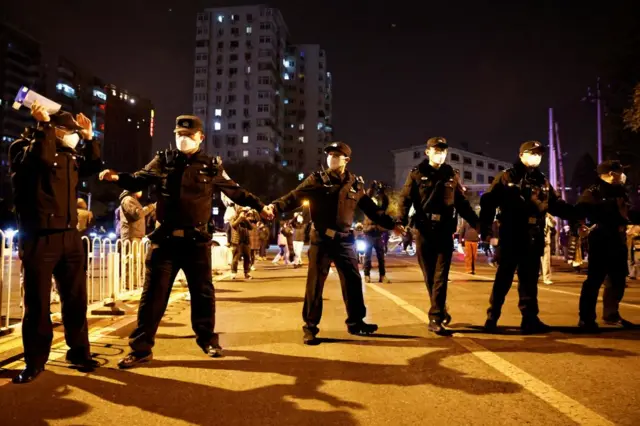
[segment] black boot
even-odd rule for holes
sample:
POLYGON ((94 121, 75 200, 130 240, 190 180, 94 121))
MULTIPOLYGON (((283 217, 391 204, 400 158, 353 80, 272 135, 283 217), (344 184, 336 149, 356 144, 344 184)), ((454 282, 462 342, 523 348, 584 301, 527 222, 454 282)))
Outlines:
POLYGON ((523 319, 521 323, 521 334, 526 335, 547 333, 551 331, 551 327, 542 322, 538 317, 523 319))
POLYGON ((131 352, 124 358, 118 362, 118 367, 121 369, 128 369, 144 363, 146 363, 152 360, 153 356, 152 352, 131 352))
POLYGON ((600 332, 599 326, 597 322, 595 321, 590 321, 580 320, 578 324, 578 327, 580 331, 584 333, 595 334, 600 332))
POLYGON ((25 369, 12 379, 13 384, 24 384, 29 383, 36 379, 40 373, 44 372, 44 366, 38 367, 33 367, 27 365, 25 369))
POLYGON ((100 366, 99 362, 91 358, 91 356, 82 354, 83 355, 74 354, 69 350, 66 355, 66 359, 72 366, 77 368, 82 371, 92 371, 100 366))
POLYGON ((493 334, 498 332, 497 321, 497 320, 489 318, 490 319, 487 319, 483 327, 485 332, 488 333, 493 334))
POLYGON ((629 321, 624 319, 618 315, 617 315, 613 317, 603 318, 604 323, 608 325, 619 326, 628 329, 633 329, 638 327, 633 323, 629 321))
POLYGON ((374 333, 378 330, 378 326, 375 324, 368 324, 363 321, 355 324, 348 324, 348 333, 355 335, 369 335, 374 333))
POLYGON ((449 336, 452 334, 442 326, 442 322, 438 320, 431 320, 428 326, 428 330, 440 336, 449 336))

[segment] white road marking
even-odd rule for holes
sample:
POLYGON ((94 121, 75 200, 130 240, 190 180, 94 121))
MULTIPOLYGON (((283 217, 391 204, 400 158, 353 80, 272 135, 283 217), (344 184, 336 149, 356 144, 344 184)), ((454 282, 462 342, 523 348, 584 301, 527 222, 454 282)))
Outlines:
MULTIPOLYGON (((501 373, 566 416, 575 422, 582 425, 614 425, 614 423, 547 384, 529 374, 525 371, 507 361, 473 340, 460 334, 456 334, 454 341, 459 344, 480 360, 501 373)), ((389 299, 424 323, 429 323, 429 317, 425 312, 385 289, 375 284, 367 284, 370 288, 389 299)))

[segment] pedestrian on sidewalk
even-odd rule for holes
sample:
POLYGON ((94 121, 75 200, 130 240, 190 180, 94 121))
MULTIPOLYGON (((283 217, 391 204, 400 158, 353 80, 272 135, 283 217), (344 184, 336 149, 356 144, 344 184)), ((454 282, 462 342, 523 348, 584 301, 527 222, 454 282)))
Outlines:
POLYGON ((50 299, 53 276, 58 284, 66 343, 70 348, 66 354, 66 360, 79 368, 92 369, 99 364, 91 358, 86 312, 87 308, 87 289, 85 265, 85 253, 78 228, 77 193, 79 180, 101 171, 100 142, 93 140, 92 120, 80 113, 74 117, 68 112, 49 114, 45 108, 34 102, 30 113, 37 123, 35 128, 27 129, 24 134, 9 147, 9 157, 16 212, 18 219, 19 244, 24 270, 24 314, 22 324, 22 336, 26 366, 12 381, 17 384, 28 383, 37 378, 44 369, 50 353, 53 331, 50 315, 50 299), (76 151, 81 138, 86 142, 76 151))
POLYGON ((237 204, 254 208, 269 220, 274 215, 257 197, 243 189, 226 174, 220 158, 208 155, 200 148, 205 136, 202 122, 197 116, 184 115, 177 118, 174 132, 177 150, 169 149, 157 153, 153 160, 138 172, 131 174, 105 170, 100 175, 100 179, 115 182, 124 189, 135 192, 155 184, 157 197, 157 221, 159 225, 148 237, 152 245, 147 255, 145 281, 138 312, 138 325, 130 336, 131 352, 118 363, 119 368, 130 368, 151 360, 157 330, 164 314, 174 280, 180 269, 184 270, 191 296, 192 326, 198 346, 211 357, 220 357, 222 353, 218 335, 215 331, 215 292, 212 281, 211 252, 212 233, 209 224, 215 191, 220 190, 237 204))
POLYGON ((288 247, 288 243, 287 234, 292 232, 290 228, 289 221, 283 221, 280 228, 280 232, 278 232, 278 236, 277 243, 280 251, 274 258, 272 262, 273 264, 277 264, 281 259, 283 260, 285 265, 289 265, 290 261, 289 262, 290 252, 288 247))
POLYGON ((311 233, 311 242, 308 254, 309 264, 303 313, 304 331, 303 344, 314 345, 320 343, 317 337, 323 304, 322 293, 331 262, 334 262, 339 274, 347 311, 347 327, 349 334, 372 334, 378 329, 377 325, 365 323, 366 309, 364 302, 362 286, 354 245, 354 237, 351 230, 356 207, 388 229, 402 230, 391 217, 380 211, 370 197, 366 195, 363 180, 345 169, 351 158, 351 148, 343 142, 335 142, 326 146, 324 150, 327 155, 327 162, 329 169, 316 172, 310 175, 295 189, 272 203, 274 210, 280 213, 296 210, 308 200, 313 227, 311 233))
POLYGON ((464 248, 465 268, 467 273, 471 274, 475 274, 475 267, 477 255, 479 238, 479 234, 476 228, 470 226, 468 222, 464 221, 463 222, 462 226, 458 232, 462 241, 464 248))
MULTIPOLYGON (((370 273, 372 268, 372 260, 373 250, 375 249, 379 272, 379 282, 390 284, 391 282, 386 275, 385 260, 385 252, 383 236, 384 228, 376 223, 371 219, 367 217, 364 221, 363 227, 364 235, 364 240, 366 244, 364 264, 364 270, 365 282, 370 283, 371 281, 370 273)), ((386 213, 389 206, 389 198, 385 192, 385 187, 383 183, 374 180, 367 193, 378 207, 381 212, 386 213)))
POLYGON ((251 271, 256 271, 255 263, 257 258, 258 258, 261 246, 260 233, 258 226, 260 220, 258 212, 254 210, 251 210, 248 217, 251 228, 249 233, 250 243, 250 255, 251 271))
POLYGON ((233 253, 233 259, 231 269, 231 278, 235 279, 237 274, 239 261, 242 257, 245 279, 252 279, 250 274, 251 268, 251 232, 253 227, 250 221, 251 212, 250 209, 244 208, 239 210, 237 215, 231 221, 231 227, 232 231, 231 238, 231 242, 233 253))
POLYGON ((260 240, 260 249, 259 256, 260 260, 266 260, 267 256, 267 250, 269 246, 270 232, 270 228, 261 220, 258 224, 258 228, 260 240))
POLYGON ((303 265, 302 256, 305 238, 306 229, 307 225, 305 222, 304 217, 302 212, 296 212, 292 222, 293 232, 294 268, 299 268, 303 265))

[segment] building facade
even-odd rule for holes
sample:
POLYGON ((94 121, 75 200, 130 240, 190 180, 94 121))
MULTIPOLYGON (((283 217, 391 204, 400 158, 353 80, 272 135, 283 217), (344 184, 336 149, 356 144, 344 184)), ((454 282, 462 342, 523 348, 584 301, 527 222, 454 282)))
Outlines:
POLYGON ((311 173, 319 168, 324 158, 323 153, 323 146, 333 140, 332 113, 332 78, 331 73, 327 71, 327 53, 318 45, 287 45, 286 57, 283 63, 284 69, 285 91, 285 116, 283 158, 283 166, 299 173, 303 176, 311 173))
POLYGON ((284 129, 284 105, 283 64, 288 30, 280 12, 264 5, 213 8, 197 14, 195 58, 193 112, 205 122, 206 141, 205 149, 209 154, 222 156, 231 161, 242 159, 257 161, 280 161, 284 129))
POLYGON ((8 149, 10 144, 19 137, 26 127, 30 126, 34 123, 27 109, 16 110, 11 107, 20 87, 25 86, 42 93, 44 89, 44 84, 41 47, 39 43, 26 34, 5 24, 0 23, 0 199, 12 199, 9 169, 8 149))
POLYGON ((138 170, 148 163, 152 157, 152 147, 155 113, 151 101, 119 88, 113 85, 105 86, 106 100, 100 107, 105 109, 104 126, 100 128, 104 135, 103 159, 106 167, 113 167, 123 171, 132 172, 138 170))

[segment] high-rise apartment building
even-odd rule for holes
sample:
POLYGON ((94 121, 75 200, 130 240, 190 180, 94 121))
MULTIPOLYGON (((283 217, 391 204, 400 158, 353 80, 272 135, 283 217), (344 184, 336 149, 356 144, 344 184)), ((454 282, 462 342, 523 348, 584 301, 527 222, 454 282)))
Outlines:
POLYGON ((279 11, 263 5, 213 8, 197 14, 196 33, 193 110, 205 123, 206 138, 205 149, 209 154, 223 156, 226 160, 281 161, 281 152, 284 133, 284 107, 283 65, 287 36, 287 28, 279 11))
POLYGON ((318 169, 324 159, 323 148, 327 143, 333 140, 333 129, 331 124, 332 106, 332 80, 331 73, 327 71, 327 60, 325 51, 321 49, 319 45, 309 44, 302 45, 288 45, 284 62, 285 98, 285 131, 283 150, 283 166, 306 175, 318 169))
POLYGON ((27 109, 15 110, 11 106, 21 86, 26 86, 42 93, 44 82, 42 72, 42 56, 40 44, 28 35, 6 24, 0 23, 0 199, 11 199, 11 191, 8 152, 9 145, 20 136, 24 129, 34 123, 27 109))

